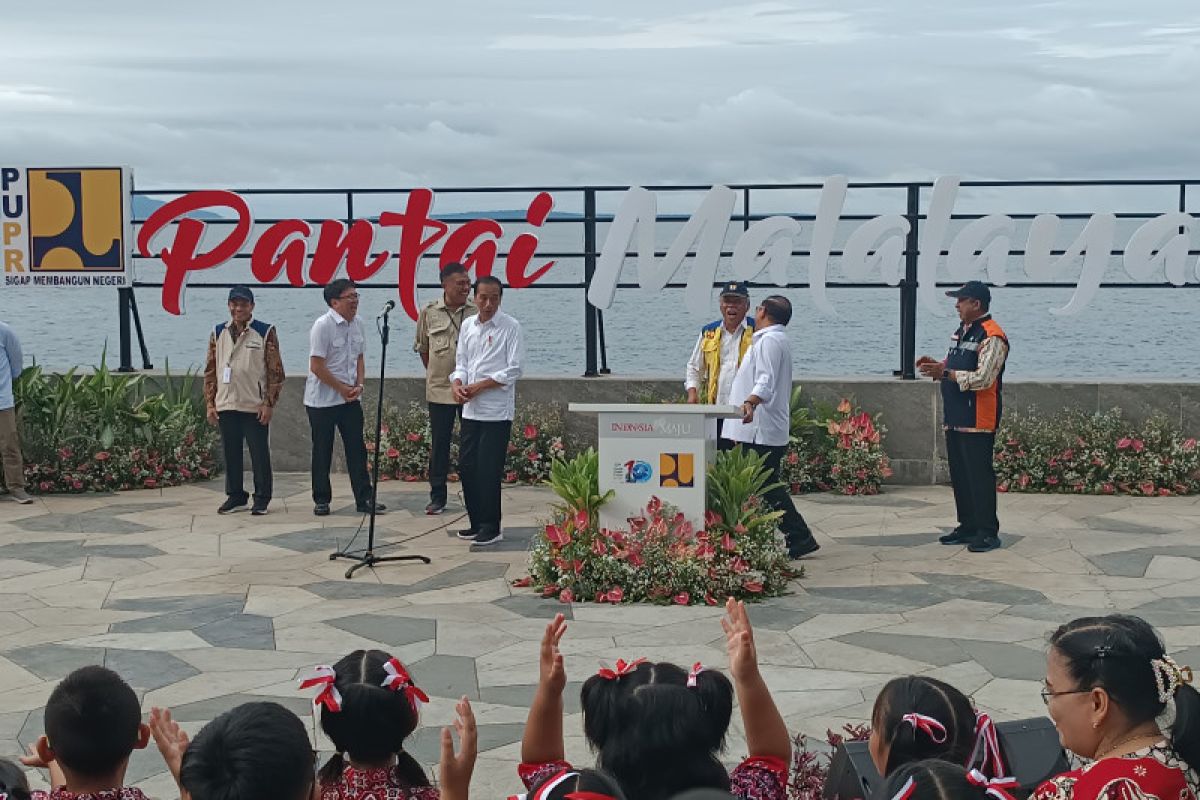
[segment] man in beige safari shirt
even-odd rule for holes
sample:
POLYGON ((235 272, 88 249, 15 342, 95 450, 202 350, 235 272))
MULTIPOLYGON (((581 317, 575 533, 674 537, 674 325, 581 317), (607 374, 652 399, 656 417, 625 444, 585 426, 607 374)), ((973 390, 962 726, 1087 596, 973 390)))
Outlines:
POLYGON ((420 312, 417 323, 414 347, 426 368, 426 393, 430 418, 431 448, 429 465, 430 501, 425 510, 428 515, 438 515, 444 511, 447 500, 447 481, 450 468, 450 449, 456 417, 461 421, 462 405, 455 401, 449 378, 455 367, 458 340, 463 321, 477 312, 477 307, 470 300, 471 281, 465 267, 458 263, 450 263, 441 270, 440 279, 443 289, 443 297, 426 305, 420 312))

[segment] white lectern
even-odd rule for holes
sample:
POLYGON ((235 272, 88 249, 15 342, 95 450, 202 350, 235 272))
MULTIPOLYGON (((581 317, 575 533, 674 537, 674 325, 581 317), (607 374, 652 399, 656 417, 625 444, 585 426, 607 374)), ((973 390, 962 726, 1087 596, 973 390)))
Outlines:
POLYGON ((716 456, 717 418, 739 417, 740 413, 736 406, 687 404, 602 404, 570 403, 569 411, 598 414, 599 487, 602 494, 611 489, 615 496, 600 509, 600 524, 605 528, 629 530, 629 518, 641 515, 651 497, 655 496, 676 507, 700 530, 704 525, 707 467, 716 456))

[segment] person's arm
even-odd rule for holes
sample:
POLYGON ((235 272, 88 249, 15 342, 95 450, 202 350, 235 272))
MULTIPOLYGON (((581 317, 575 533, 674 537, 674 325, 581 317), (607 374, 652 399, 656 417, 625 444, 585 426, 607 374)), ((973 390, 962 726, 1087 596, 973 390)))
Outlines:
POLYGON ((359 354, 356 367, 356 385, 361 387, 365 385, 365 354, 359 354))
POLYGON ((688 403, 699 403, 699 391, 701 384, 703 361, 703 353, 702 349, 703 333, 698 338, 686 365, 685 382, 684 386, 687 393, 688 403))
POLYGON ((727 638, 730 667, 742 716, 747 749, 750 757, 776 757, 788 765, 791 757, 791 740, 785 723, 759 670, 752 628, 743 602, 729 598, 726 603, 726 614, 720 621, 727 638))
POLYGON ((206 363, 203 380, 203 387, 206 409, 206 417, 211 424, 217 424, 217 414, 215 403, 217 388, 216 361, 216 346, 215 335, 210 334, 206 358, 206 363))
POLYGON ((524 348, 523 333, 519 323, 514 323, 514 328, 509 332, 505 342, 505 366, 471 385, 468 390, 472 397, 485 390, 506 386, 514 383, 521 377, 524 358, 524 348))
POLYGON ((974 371, 958 370, 949 370, 948 379, 955 381, 961 391, 981 391, 990 388, 995 382, 1005 362, 1008 350, 1007 344, 1000 337, 990 336, 983 341, 979 349, 977 366, 974 371))
POLYGON ((566 683, 566 675, 559 643, 566 630, 565 616, 559 612, 546 627, 540 646, 539 661, 539 681, 528 715, 521 744, 521 762, 528 764, 537 764, 564 760, 565 750, 563 736, 563 703, 562 696, 566 683))
POLYGON ((180 778, 183 755, 189 744, 189 737, 173 718, 169 709, 155 707, 150 710, 149 727, 154 740, 168 770, 180 791, 182 797, 186 797, 180 778))
POLYGON ((414 352, 419 354, 424 367, 428 370, 429 358, 429 348, 428 333, 426 328, 428 316, 428 306, 421 309, 418 317, 413 348, 414 352))
POLYGON ((5 347, 7 351, 9 360, 11 376, 14 381, 20 376, 23 370, 23 353, 20 341, 15 332, 10 332, 5 347))
POLYGON ((455 401, 461 404, 465 403, 469 398, 464 386, 468 374, 467 369, 467 356, 469 333, 473 327, 469 319, 464 321, 460 334, 455 356, 455 368, 449 377, 455 401))
POLYGON ((474 715, 467 696, 462 696, 456 706, 456 718, 453 723, 454 728, 458 735, 460 746, 459 752, 455 754, 452 734, 450 728, 443 728, 441 736, 441 756, 439 766, 440 800, 468 800, 470 782, 477 757, 477 729, 474 715))
POLYGON ((285 381, 285 375, 276 328, 272 327, 268 332, 265 344, 265 354, 266 384, 264 400, 264 405, 273 409, 277 403, 285 381))

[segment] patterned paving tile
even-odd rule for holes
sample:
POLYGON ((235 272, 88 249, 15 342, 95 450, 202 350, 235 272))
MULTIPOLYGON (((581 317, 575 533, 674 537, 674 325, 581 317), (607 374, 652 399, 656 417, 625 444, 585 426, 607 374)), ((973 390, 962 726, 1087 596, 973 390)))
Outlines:
POLYGON ((256 541, 303 553, 332 552, 343 543, 348 542, 358 530, 353 527, 318 527, 290 532, 263 538, 256 541))
POLYGON ((152 528, 139 523, 102 514, 52 514, 14 521, 12 524, 24 530, 32 532, 74 532, 92 534, 114 534, 143 532, 152 528))
POLYGON ((1176 556, 1200 559, 1200 546, 1184 545, 1148 547, 1101 555, 1087 556, 1089 561, 1108 575, 1134 577, 1143 577, 1154 556, 1176 556))
POLYGON ((358 635, 364 638, 397 647, 436 638, 437 621, 428 619, 415 619, 391 616, 364 614, 328 620, 326 624, 358 635))
POLYGON ((138 559, 164 555, 163 550, 147 545, 85 545, 83 540, 75 541, 31 542, 0 546, 0 558, 10 558, 44 564, 48 566, 62 566, 81 562, 90 557, 123 558, 138 559))

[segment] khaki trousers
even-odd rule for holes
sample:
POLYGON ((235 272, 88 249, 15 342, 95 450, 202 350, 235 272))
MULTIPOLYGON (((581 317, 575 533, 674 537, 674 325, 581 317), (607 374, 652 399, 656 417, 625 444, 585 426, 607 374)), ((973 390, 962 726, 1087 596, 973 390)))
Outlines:
POLYGON ((20 445, 15 408, 0 410, 0 457, 2 457, 5 482, 10 491, 14 489, 23 489, 25 485, 23 470, 23 460, 20 445))

